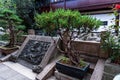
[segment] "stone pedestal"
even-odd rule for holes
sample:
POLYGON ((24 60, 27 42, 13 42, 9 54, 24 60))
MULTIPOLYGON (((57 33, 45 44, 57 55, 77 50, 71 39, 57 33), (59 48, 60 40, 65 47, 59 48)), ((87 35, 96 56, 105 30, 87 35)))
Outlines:
POLYGON ((120 65, 115 64, 108 62, 105 63, 105 64, 103 76, 102 80, 113 80, 113 79, 116 75, 120 73, 120 65))
POLYGON ((29 35, 35 35, 35 30, 33 29, 29 29, 28 32, 29 35))
POLYGON ((77 79, 69 76, 61 73, 57 71, 55 71, 55 74, 54 72, 56 79, 61 80, 79 80, 81 79, 77 79))

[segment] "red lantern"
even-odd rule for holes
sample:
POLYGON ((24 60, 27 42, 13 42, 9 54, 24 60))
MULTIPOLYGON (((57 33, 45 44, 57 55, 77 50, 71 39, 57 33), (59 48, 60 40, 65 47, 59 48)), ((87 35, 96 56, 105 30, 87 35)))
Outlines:
POLYGON ((116 4, 115 7, 115 9, 118 9, 116 10, 120 9, 120 4, 116 4))

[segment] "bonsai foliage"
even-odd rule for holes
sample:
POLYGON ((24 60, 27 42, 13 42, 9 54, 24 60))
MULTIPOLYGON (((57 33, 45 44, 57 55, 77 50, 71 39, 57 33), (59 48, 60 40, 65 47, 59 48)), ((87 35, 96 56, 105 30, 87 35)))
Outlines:
POLYGON ((74 65, 78 65, 80 61, 79 56, 79 51, 78 53, 75 49, 75 47, 72 43, 72 41, 76 39, 77 38, 83 37, 86 33, 87 34, 93 30, 93 29, 97 29, 101 23, 100 21, 94 18, 94 19, 91 17, 86 15, 82 15, 77 11, 66 10, 62 9, 59 9, 55 11, 56 12, 51 11, 47 13, 37 14, 35 17, 37 27, 42 28, 47 32, 50 34, 52 34, 53 31, 56 30, 59 36, 62 41, 64 49, 62 49, 57 46, 61 53, 65 54, 66 56, 70 58, 70 60, 74 65), (84 35, 80 35, 81 34, 82 34, 84 35))
POLYGON ((5 29, 9 31, 7 31, 8 33, 10 42, 9 43, 7 46, 10 47, 14 47, 15 43, 16 37, 21 31, 22 30, 26 27, 22 25, 21 26, 22 21, 16 13, 16 11, 14 7, 15 6, 10 6, 13 5, 15 5, 10 2, 12 0, 6 0, 5 2, 1 2, 0 5, 0 26, 5 28, 5 29))

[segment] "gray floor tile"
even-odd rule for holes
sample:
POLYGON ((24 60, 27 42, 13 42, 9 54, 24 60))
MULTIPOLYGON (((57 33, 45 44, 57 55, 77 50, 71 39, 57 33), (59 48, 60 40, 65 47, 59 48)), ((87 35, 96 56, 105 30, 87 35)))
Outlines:
POLYGON ((15 76, 8 79, 6 80, 31 80, 26 77, 20 74, 18 74, 16 75, 15 76))
POLYGON ((0 66, 0 80, 30 80, 30 79, 19 73, 13 70, 7 66, 1 63, 0 66))

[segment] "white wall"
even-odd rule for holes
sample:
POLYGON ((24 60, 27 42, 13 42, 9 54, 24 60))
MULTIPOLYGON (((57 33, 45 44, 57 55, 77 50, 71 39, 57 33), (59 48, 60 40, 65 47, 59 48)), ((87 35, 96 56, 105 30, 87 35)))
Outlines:
POLYGON ((104 26, 100 26, 99 30, 101 31, 102 30, 103 32, 103 29, 107 29, 108 27, 109 26, 115 24, 115 20, 114 22, 115 16, 111 13, 107 13, 109 14, 97 14, 91 15, 91 16, 96 18, 102 21, 108 21, 108 25, 104 26))

